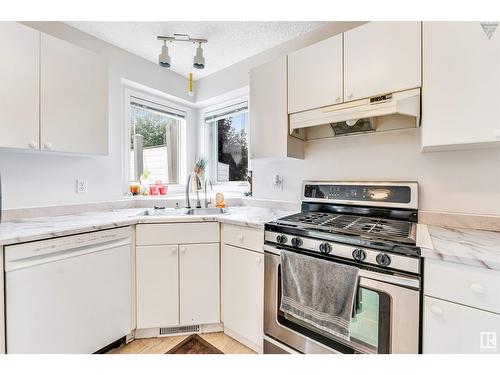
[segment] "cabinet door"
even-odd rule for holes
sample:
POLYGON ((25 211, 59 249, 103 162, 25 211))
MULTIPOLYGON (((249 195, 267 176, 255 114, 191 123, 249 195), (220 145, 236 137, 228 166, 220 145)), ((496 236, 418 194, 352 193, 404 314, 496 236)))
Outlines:
POLYGON ((180 325, 186 325, 216 323, 220 322, 220 281, 219 262, 219 243, 201 244, 180 245, 180 325))
POLYGON ((283 56, 275 60, 250 70, 249 118, 250 126, 250 159, 269 158, 284 158, 288 157, 303 158, 303 141, 290 136, 288 132, 287 95, 287 57, 283 56))
POLYGON ((424 149, 435 150, 450 148, 470 148, 471 146, 492 144, 500 140, 500 32, 499 28, 489 39, 479 22, 423 22, 423 68, 422 145, 424 149))
POLYGON ((35 149, 39 148, 39 52, 40 32, 23 25, 13 22, 0 22, 0 45, 2 46, 0 54, 0 137, 0 147, 8 147, 25 149, 30 148, 35 149))
POLYGON ((262 353, 263 337, 263 324, 264 256, 260 253, 224 244, 222 256, 222 277, 223 311, 224 328, 226 333, 246 345, 257 351, 262 353))
POLYGON ((41 148, 50 151, 106 155, 108 151, 108 81, 106 65, 102 57, 94 53, 57 38, 41 33, 41 148))
POLYGON ((321 107, 339 103, 343 100, 342 86, 343 84, 342 63, 342 34, 333 37, 294 52, 288 55, 288 113, 292 113, 321 107))
POLYGON ((137 329, 146 328, 176 326, 179 324, 178 263, 178 245, 167 245, 163 246, 136 246, 136 253, 137 315, 137 329))
POLYGON ((424 297, 424 317, 423 340, 423 352, 426 354, 464 354, 487 353, 499 353, 498 343, 496 341, 500 334, 500 315, 429 297, 424 297))
POLYGON ((386 93, 395 92, 421 86, 421 22, 371 22, 344 33, 344 101, 350 101, 386 93))

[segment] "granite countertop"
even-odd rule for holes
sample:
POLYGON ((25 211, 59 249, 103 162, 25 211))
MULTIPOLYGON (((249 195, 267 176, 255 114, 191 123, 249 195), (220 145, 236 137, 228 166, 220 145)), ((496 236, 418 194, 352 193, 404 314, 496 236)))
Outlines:
POLYGON ((274 219, 291 214, 292 212, 278 209, 257 207, 241 206, 243 207, 229 207, 229 214, 204 216, 194 215, 180 215, 148 216, 144 215, 145 208, 123 209, 108 211, 87 212, 73 215, 50 216, 3 222, 0 225, 0 245, 5 245, 51 238, 68 235, 141 223, 182 222, 205 221, 215 221, 258 228, 263 228, 265 223, 274 219))
POLYGON ((486 231, 479 230, 420 225, 417 230, 418 236, 417 241, 417 245, 421 247, 422 255, 425 258, 437 259, 450 262, 490 269, 500 270, 500 232, 486 231))

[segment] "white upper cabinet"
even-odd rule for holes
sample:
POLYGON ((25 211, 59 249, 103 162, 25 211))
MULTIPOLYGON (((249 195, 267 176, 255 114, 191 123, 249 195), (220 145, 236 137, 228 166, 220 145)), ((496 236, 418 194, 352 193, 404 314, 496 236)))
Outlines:
POLYGON ((270 62, 252 69, 250 73, 249 113, 250 131, 250 159, 269 158, 284 158, 288 157, 303 158, 303 141, 289 135, 287 104, 287 57, 284 56, 270 62))
POLYGON ((342 33, 335 36, 291 53, 288 56, 288 113, 292 113, 322 107, 343 102, 343 96, 342 89, 343 85, 342 68, 342 33))
POLYGON ((484 30, 480 22, 423 22, 423 84, 422 125, 422 146, 424 150, 435 150, 468 148, 480 146, 500 145, 500 108, 500 26, 489 38, 484 30))
POLYGON ((344 101, 351 101, 386 93, 396 92, 421 86, 421 22, 371 22, 344 33, 344 101))
POLYGON ((0 54, 0 147, 7 147, 25 149, 31 148, 38 149, 39 145, 39 41, 40 35, 38 31, 18 23, 12 22, 0 22, 0 45, 2 46, 0 54))
POLYGON ((41 80, 40 84, 41 102, 41 150, 76 153, 104 155, 108 153, 108 83, 106 63, 102 57, 92 52, 57 38, 41 33, 41 80))

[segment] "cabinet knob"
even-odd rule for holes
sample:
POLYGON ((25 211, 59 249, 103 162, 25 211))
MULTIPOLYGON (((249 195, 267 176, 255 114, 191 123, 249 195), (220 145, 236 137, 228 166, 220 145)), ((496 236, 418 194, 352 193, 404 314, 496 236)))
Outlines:
POLYGON ((348 95, 348 99, 352 99, 353 97, 353 93, 351 93, 348 95))
POLYGON ((171 250, 171 251, 174 255, 177 251, 177 247, 173 247, 171 250))
POLYGON ((431 306, 431 311, 436 315, 437 315, 441 316, 443 312, 442 313, 442 309, 438 306, 436 305, 432 305, 434 306, 431 306))
POLYGON ((242 233, 239 233, 237 236, 238 240, 243 241, 244 237, 242 233))
POLYGON ((482 285, 475 283, 474 283, 470 285, 470 289, 474 292, 478 294, 484 294, 484 287, 482 285))
POLYGON ((255 259, 257 263, 260 263, 261 262, 261 258, 260 257, 256 257, 255 259))
POLYGON ((33 149, 38 147, 38 142, 34 140, 31 140, 29 143, 29 147, 33 149))
POLYGON ((340 102, 341 98, 339 97, 338 96, 335 100, 336 102, 340 102))
POLYGON ((494 135, 496 138, 500 138, 500 129, 495 129, 494 131, 494 135))
POLYGON ((48 142, 45 142, 44 144, 44 148, 48 150, 52 150, 53 147, 52 143, 48 142))
POLYGON ((185 253, 186 249, 185 247, 181 247, 180 249, 181 253, 185 253))

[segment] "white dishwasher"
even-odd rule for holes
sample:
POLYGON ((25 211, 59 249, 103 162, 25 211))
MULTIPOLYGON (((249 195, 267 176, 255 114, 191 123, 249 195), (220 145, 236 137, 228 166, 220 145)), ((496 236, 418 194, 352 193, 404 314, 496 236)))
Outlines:
POLYGON ((131 227, 114 229, 27 243, 5 247, 5 279, 6 353, 93 353, 120 339, 132 331, 132 294, 131 227))

